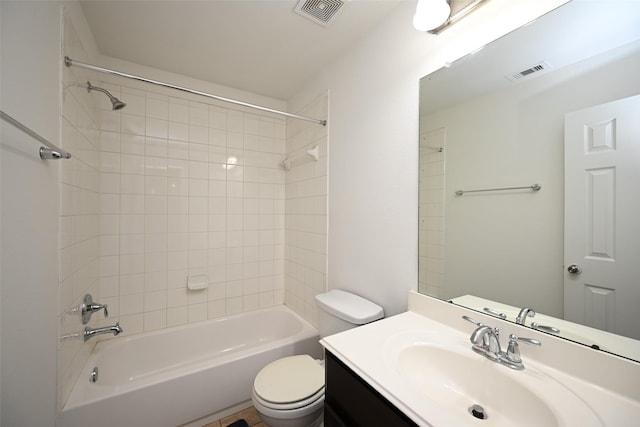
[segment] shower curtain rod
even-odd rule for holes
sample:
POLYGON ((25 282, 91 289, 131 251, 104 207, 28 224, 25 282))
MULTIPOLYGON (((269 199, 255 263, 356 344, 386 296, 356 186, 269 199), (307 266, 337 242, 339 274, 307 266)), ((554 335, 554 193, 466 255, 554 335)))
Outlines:
POLYGON ((151 79, 110 69, 105 68, 77 61, 65 56, 64 62, 67 67, 74 66, 103 73, 127 78, 178 90, 189 93, 214 99, 221 101, 272 113, 296 119, 304 120, 324 126, 326 126, 327 121, 294 114, 278 110, 224 97, 208 93, 151 79))

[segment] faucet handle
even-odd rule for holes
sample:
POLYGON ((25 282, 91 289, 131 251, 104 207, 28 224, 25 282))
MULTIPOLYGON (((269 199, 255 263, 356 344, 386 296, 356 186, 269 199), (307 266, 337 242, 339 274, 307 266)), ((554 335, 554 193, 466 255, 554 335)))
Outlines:
POLYGON ((108 311, 107 304, 98 304, 94 303, 93 298, 91 294, 85 294, 81 307, 82 323, 87 324, 90 320, 92 313, 95 311, 104 310, 104 318, 108 317, 108 311))
POLYGON ((480 322, 479 322, 472 318, 468 316, 464 315, 463 314, 462 319, 463 319, 469 322, 474 324, 479 327, 481 326, 485 326, 480 322))
POLYGON ((538 323, 534 322, 532 322, 530 326, 531 326, 531 328, 539 330, 545 332, 556 334, 560 333, 559 329, 552 326, 539 325, 538 323))
POLYGON ((483 308, 483 311, 495 317, 505 320, 507 319, 507 315, 506 314, 493 309, 488 307, 484 307, 486 308, 483 308))
POLYGON ((529 338, 519 337, 514 334, 510 334, 509 339, 509 343, 506 351, 503 355, 503 359, 507 365, 515 369, 524 369, 519 348, 518 342, 522 342, 533 345, 541 346, 543 344, 538 340, 529 338))
POLYGON ((509 339, 510 337, 510 342, 513 341, 517 343, 518 341, 538 346, 542 346, 542 344, 539 340, 528 338, 516 336, 515 334, 510 334, 509 339))

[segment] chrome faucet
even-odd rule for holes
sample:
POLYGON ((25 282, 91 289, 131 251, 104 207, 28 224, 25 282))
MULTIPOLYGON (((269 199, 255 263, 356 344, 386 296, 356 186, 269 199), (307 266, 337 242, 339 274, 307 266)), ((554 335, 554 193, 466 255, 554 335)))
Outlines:
POLYGON ((529 317, 534 317, 536 313, 533 309, 527 307, 523 307, 520 311, 517 317, 516 318, 516 323, 521 325, 525 325, 526 318, 529 317))
MULTIPOLYGON (((509 337, 509 343, 506 352, 501 350, 499 339, 499 330, 483 324, 467 316, 462 316, 464 320, 474 323, 477 327, 470 336, 473 351, 484 356, 489 359, 516 370, 520 370, 524 369, 520 353, 518 342, 523 342, 534 345, 541 346, 541 342, 534 339, 518 337, 512 333, 509 337)), ((526 313, 533 310, 528 309, 526 313)))
POLYGON ((465 315, 463 319, 476 325, 477 327, 469 338, 472 344, 472 349, 476 352, 492 360, 497 361, 501 353, 502 353, 499 341, 499 329, 490 327, 479 322, 465 315))
MULTIPOLYGON (((534 317, 537 313, 532 309, 527 307, 523 307, 516 318, 516 323, 521 325, 525 325, 526 317, 534 317)), ((540 325, 536 322, 532 322, 530 326, 534 329, 555 334, 561 333, 559 329, 551 326, 540 325)))
POLYGON ((488 358, 495 361, 498 360, 502 352, 499 340, 499 330, 486 325, 479 325, 477 329, 472 334, 470 338, 472 345, 472 349, 476 352, 483 355, 488 358))
POLYGON ((115 336, 123 332, 123 330, 120 326, 118 322, 113 326, 104 327, 98 328, 93 328, 85 327, 83 335, 85 342, 94 336, 109 333, 113 333, 114 337, 115 336))

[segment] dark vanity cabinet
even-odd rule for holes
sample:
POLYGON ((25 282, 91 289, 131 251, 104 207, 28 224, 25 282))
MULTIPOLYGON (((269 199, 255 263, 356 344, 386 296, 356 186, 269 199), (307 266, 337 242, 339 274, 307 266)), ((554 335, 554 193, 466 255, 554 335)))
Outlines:
POLYGON ((389 426, 397 427, 417 425, 343 363, 327 350, 326 355, 326 372, 324 422, 324 427, 356 427, 389 426))

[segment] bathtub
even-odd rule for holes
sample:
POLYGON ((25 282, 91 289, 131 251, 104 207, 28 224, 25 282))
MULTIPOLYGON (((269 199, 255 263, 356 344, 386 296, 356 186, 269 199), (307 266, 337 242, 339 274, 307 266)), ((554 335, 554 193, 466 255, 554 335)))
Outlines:
POLYGON ((282 357, 297 354, 309 354, 317 358, 321 355, 317 330, 284 305, 270 308, 128 337, 124 336, 98 343, 84 368, 61 413, 59 426, 66 427, 161 426, 174 427, 204 418, 212 420, 217 414, 224 416, 227 409, 249 406, 254 377, 267 363, 282 357), (96 383, 88 381, 93 368, 98 367, 99 375, 96 383))

